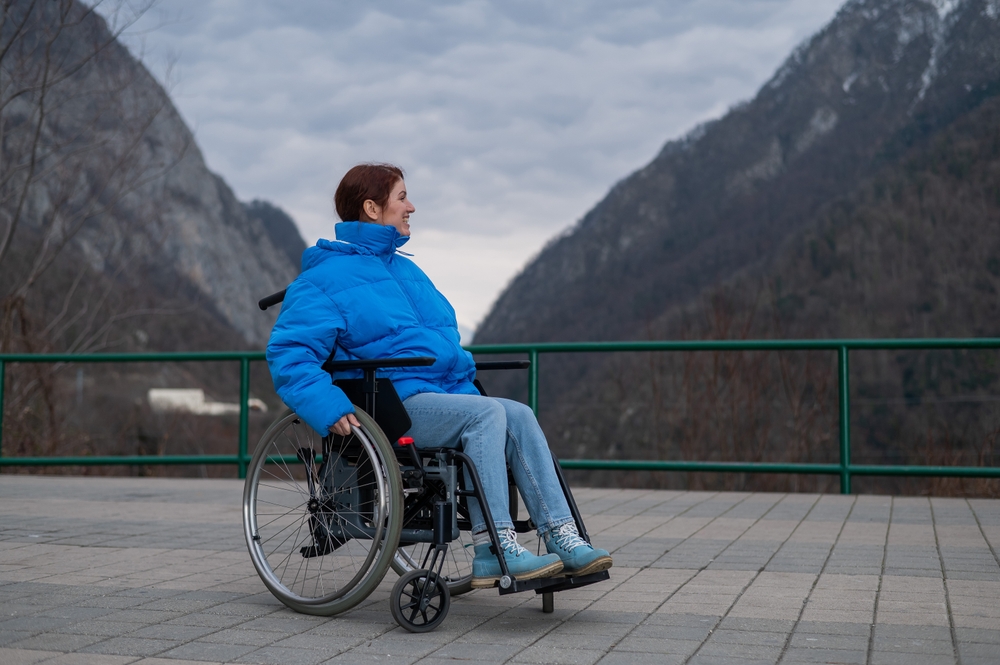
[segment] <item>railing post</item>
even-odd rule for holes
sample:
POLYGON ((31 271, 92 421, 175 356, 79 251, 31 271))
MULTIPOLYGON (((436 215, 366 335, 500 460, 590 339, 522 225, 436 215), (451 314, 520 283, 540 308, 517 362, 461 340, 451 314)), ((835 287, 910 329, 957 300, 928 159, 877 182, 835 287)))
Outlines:
POLYGON ((5 362, 0 358, 0 457, 2 457, 3 422, 4 406, 4 395, 5 373, 5 362))
POLYGON ((840 456, 840 466, 841 494, 851 494, 851 462, 850 429, 849 388, 849 367, 848 348, 845 344, 838 348, 838 382, 839 406, 840 456))
POLYGON ((245 356, 240 359, 241 378, 240 389, 240 411, 238 457, 238 477, 242 479, 246 477, 248 462, 248 428, 249 408, 248 404, 249 398, 249 358, 245 356))
POLYGON ((530 363, 529 372, 528 399, 528 404, 537 419, 538 413, 538 360, 539 354, 537 349, 531 349, 529 352, 529 359, 530 363))

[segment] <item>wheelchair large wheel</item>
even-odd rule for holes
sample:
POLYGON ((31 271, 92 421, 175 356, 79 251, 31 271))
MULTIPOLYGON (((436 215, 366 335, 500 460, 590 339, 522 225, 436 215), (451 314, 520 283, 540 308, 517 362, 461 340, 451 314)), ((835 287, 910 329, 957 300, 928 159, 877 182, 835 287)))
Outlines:
POLYGON ((260 441, 248 469, 243 498, 244 533, 254 567, 269 590, 288 607, 307 614, 327 616, 343 612, 365 599, 383 579, 398 546, 402 517, 402 497, 400 471, 390 444, 373 420, 361 411, 355 414, 361 424, 348 438, 335 435, 322 438, 289 410, 270 427, 260 441))

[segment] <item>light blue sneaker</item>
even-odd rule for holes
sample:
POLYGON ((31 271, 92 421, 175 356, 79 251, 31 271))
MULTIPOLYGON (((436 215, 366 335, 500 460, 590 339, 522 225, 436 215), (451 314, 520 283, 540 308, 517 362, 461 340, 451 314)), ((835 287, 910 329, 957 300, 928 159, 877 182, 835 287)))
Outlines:
MULTIPOLYGON (((518 543, 514 529, 499 530, 500 541, 508 571, 516 579, 525 580, 551 576, 559 573, 564 566, 558 555, 550 554, 539 556, 532 554, 518 543)), ((499 581, 502 574, 497 556, 490 551, 491 544, 485 543, 474 547, 475 554, 472 567, 473 573, 472 588, 486 588, 495 586, 499 581)))
POLYGON ((613 564, 612 558, 606 550, 594 548, 579 535, 576 524, 571 522, 552 529, 544 534, 543 538, 548 552, 559 556, 564 566, 563 572, 568 575, 585 575, 609 569, 613 564))

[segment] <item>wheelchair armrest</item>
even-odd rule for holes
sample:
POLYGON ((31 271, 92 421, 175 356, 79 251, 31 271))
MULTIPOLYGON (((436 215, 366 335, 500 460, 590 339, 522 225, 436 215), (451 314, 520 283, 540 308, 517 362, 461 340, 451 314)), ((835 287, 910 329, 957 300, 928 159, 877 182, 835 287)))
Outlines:
POLYGON ((323 365, 323 369, 330 372, 358 369, 365 370, 370 370, 391 367, 431 366, 437 359, 433 357, 417 357, 390 358, 378 359, 366 359, 342 361, 327 360, 323 365))
POLYGON ((476 367, 477 371, 482 370, 499 370, 522 369, 530 368, 531 362, 527 360, 519 360, 517 361, 482 361, 476 362, 476 367))

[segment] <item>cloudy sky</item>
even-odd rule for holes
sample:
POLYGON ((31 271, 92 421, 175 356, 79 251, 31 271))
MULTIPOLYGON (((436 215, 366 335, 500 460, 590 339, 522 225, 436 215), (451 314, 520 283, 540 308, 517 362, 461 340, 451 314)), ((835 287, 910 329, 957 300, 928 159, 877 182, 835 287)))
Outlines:
POLYGON ((390 161, 406 169, 409 194, 417 209, 408 250, 453 303, 465 332, 473 330, 505 285, 547 241, 579 220, 615 183, 653 158, 663 144, 753 95, 795 46, 830 20, 843 0, 676 0, 659 2, 534 0, 361 3, 329 0, 163 0, 130 29, 128 43, 168 87, 178 108, 193 130, 210 168, 224 177, 243 201, 261 197, 283 207, 296 220, 307 243, 333 234, 332 194, 343 172, 360 161, 390 161))

